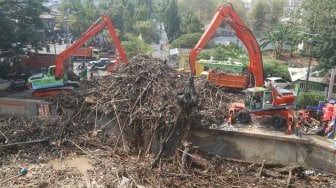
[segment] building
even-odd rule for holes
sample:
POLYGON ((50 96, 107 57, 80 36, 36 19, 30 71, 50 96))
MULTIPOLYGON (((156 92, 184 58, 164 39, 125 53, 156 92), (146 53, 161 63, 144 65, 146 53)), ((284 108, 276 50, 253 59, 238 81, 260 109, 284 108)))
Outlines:
MULTIPOLYGON (((328 76, 323 76, 319 75, 319 72, 314 72, 310 73, 308 82, 306 81, 307 77, 307 69, 309 68, 288 68, 289 73, 291 77, 291 79, 294 85, 294 91, 297 96, 302 92, 311 92, 320 94, 326 97, 327 97, 329 86, 329 81, 330 77, 328 76)), ((335 84, 334 82, 333 92, 332 90, 331 98, 336 98, 336 89, 335 84)))

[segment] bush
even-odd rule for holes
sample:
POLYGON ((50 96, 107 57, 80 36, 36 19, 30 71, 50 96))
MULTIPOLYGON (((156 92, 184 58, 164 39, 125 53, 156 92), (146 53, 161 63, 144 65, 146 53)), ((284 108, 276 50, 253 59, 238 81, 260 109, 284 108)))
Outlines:
POLYGON ((325 101, 326 99, 326 98, 323 94, 311 92, 300 92, 297 98, 297 108, 299 109, 303 109, 307 107, 308 106, 318 106, 320 100, 321 101, 325 101))
POLYGON ((263 62, 264 76, 267 77, 267 75, 273 75, 271 76, 281 77, 289 81, 290 79, 291 81, 290 75, 288 69, 288 65, 285 64, 281 61, 274 59, 263 59, 263 62))
POLYGON ((177 48, 193 48, 197 43, 202 35, 202 33, 189 33, 191 34, 186 34, 182 35, 178 38, 173 41, 172 43, 172 47, 177 48))
POLYGON ((128 58, 131 58, 139 54, 151 54, 152 52, 152 50, 150 46, 141 39, 131 34, 126 34, 125 37, 127 40, 122 42, 122 45, 125 51, 128 58))
POLYGON ((155 26, 156 25, 149 21, 138 21, 134 26, 134 28, 137 34, 142 36, 141 37, 146 41, 144 42, 150 43, 152 42, 159 43, 160 37, 156 30, 155 26))
POLYGON ((214 60, 223 61, 228 61, 229 58, 233 60, 233 61, 237 61, 246 65, 249 63, 246 51, 241 47, 236 44, 237 43, 230 42, 229 45, 224 45, 218 44, 220 45, 214 45, 215 48, 211 50, 201 52, 198 57, 198 59, 210 59, 210 57, 214 57, 214 60))

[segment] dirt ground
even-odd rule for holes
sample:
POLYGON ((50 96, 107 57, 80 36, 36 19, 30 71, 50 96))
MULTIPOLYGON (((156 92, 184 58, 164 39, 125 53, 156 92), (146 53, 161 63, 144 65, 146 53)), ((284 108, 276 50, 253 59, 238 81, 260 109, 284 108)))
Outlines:
POLYGON ((335 175, 323 172, 296 164, 285 166, 278 164, 271 164, 261 161, 243 161, 215 156, 198 149, 188 141, 188 135, 189 129, 218 125, 225 119, 227 111, 225 104, 243 99, 240 93, 229 93, 213 86, 203 80, 195 80, 195 85, 199 99, 198 108, 186 111, 179 107, 176 97, 179 92, 184 90, 185 83, 188 79, 188 75, 177 73, 163 64, 160 60, 151 58, 147 56, 138 56, 125 65, 121 66, 111 75, 96 80, 82 81, 82 87, 72 93, 54 96, 46 100, 58 105, 59 116, 53 117, 36 117, 30 118, 0 115, 0 187, 135 187, 268 187, 336 187, 335 175))

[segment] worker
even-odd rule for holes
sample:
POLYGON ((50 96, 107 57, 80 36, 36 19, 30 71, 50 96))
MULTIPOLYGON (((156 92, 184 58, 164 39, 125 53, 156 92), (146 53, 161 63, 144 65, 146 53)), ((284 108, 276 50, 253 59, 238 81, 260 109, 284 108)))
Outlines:
POLYGON ((92 79, 93 78, 96 67, 94 65, 90 68, 89 72, 90 70, 90 78, 92 79))
POLYGON ((270 80, 268 80, 266 87, 268 89, 272 90, 272 81, 270 80))
POLYGON ((259 109, 257 108, 261 108, 261 97, 259 95, 255 94, 253 96, 253 100, 254 108, 259 109))
POLYGON ((301 139, 302 137, 301 128, 302 122, 301 117, 298 117, 297 124, 296 122, 295 132, 296 136, 300 136, 301 139))

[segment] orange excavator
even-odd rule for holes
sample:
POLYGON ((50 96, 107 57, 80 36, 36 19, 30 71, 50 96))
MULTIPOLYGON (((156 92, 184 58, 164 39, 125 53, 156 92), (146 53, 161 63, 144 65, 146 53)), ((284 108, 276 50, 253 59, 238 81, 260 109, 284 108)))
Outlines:
POLYGON ((114 63, 109 65, 107 69, 110 71, 113 71, 113 67, 119 64, 123 64, 127 62, 127 57, 125 52, 122 47, 115 30, 109 17, 103 15, 96 21, 83 33, 81 37, 66 49, 57 56, 55 65, 49 67, 46 75, 41 75, 33 76, 28 79, 28 87, 33 90, 33 97, 40 97, 52 95, 68 91, 70 91, 79 86, 78 82, 74 82, 67 79, 64 69, 64 65, 67 59, 74 53, 89 39, 95 35, 106 27, 108 30, 115 44, 118 54, 116 55, 114 63))
POLYGON ((234 10, 231 5, 225 5, 227 6, 220 7, 215 14, 209 26, 203 34, 198 42, 194 48, 190 50, 189 57, 189 61, 191 69, 192 74, 196 74, 196 58, 200 52, 208 42, 219 26, 224 22, 228 24, 236 33, 237 37, 242 41, 247 49, 250 61, 248 68, 249 73, 254 75, 243 75, 223 74, 225 73, 218 74, 214 71, 210 71, 208 77, 209 81, 213 83, 218 86, 222 86, 228 88, 238 88, 245 89, 248 85, 250 76, 254 77, 255 83, 256 81, 256 86, 263 86, 263 70, 262 57, 260 51, 259 46, 254 36, 248 27, 245 26, 245 25, 238 15, 234 10))
MULTIPOLYGON (((233 30, 235 30, 237 37, 243 42, 247 49, 250 60, 250 63, 248 67, 248 71, 254 83, 250 83, 250 87, 245 90, 246 92, 245 103, 233 103, 229 109, 228 123, 232 124, 234 120, 244 123, 250 122, 252 113, 257 116, 271 116, 271 123, 277 127, 283 126, 286 122, 288 126, 288 132, 291 132, 293 123, 293 111, 291 110, 294 106, 296 97, 291 91, 274 87, 264 88, 263 68, 262 57, 260 48, 252 32, 245 25, 234 10, 232 6, 229 4, 218 9, 209 26, 196 45, 191 51, 189 55, 189 61, 192 75, 195 75, 196 71, 195 68, 196 58, 200 51, 210 39, 212 35, 220 25, 224 22, 231 26, 233 30)), ((244 88, 249 79, 247 75, 238 75, 220 74, 216 75, 216 73, 210 72, 208 76, 217 78, 208 80, 216 85, 235 88, 244 88)))

